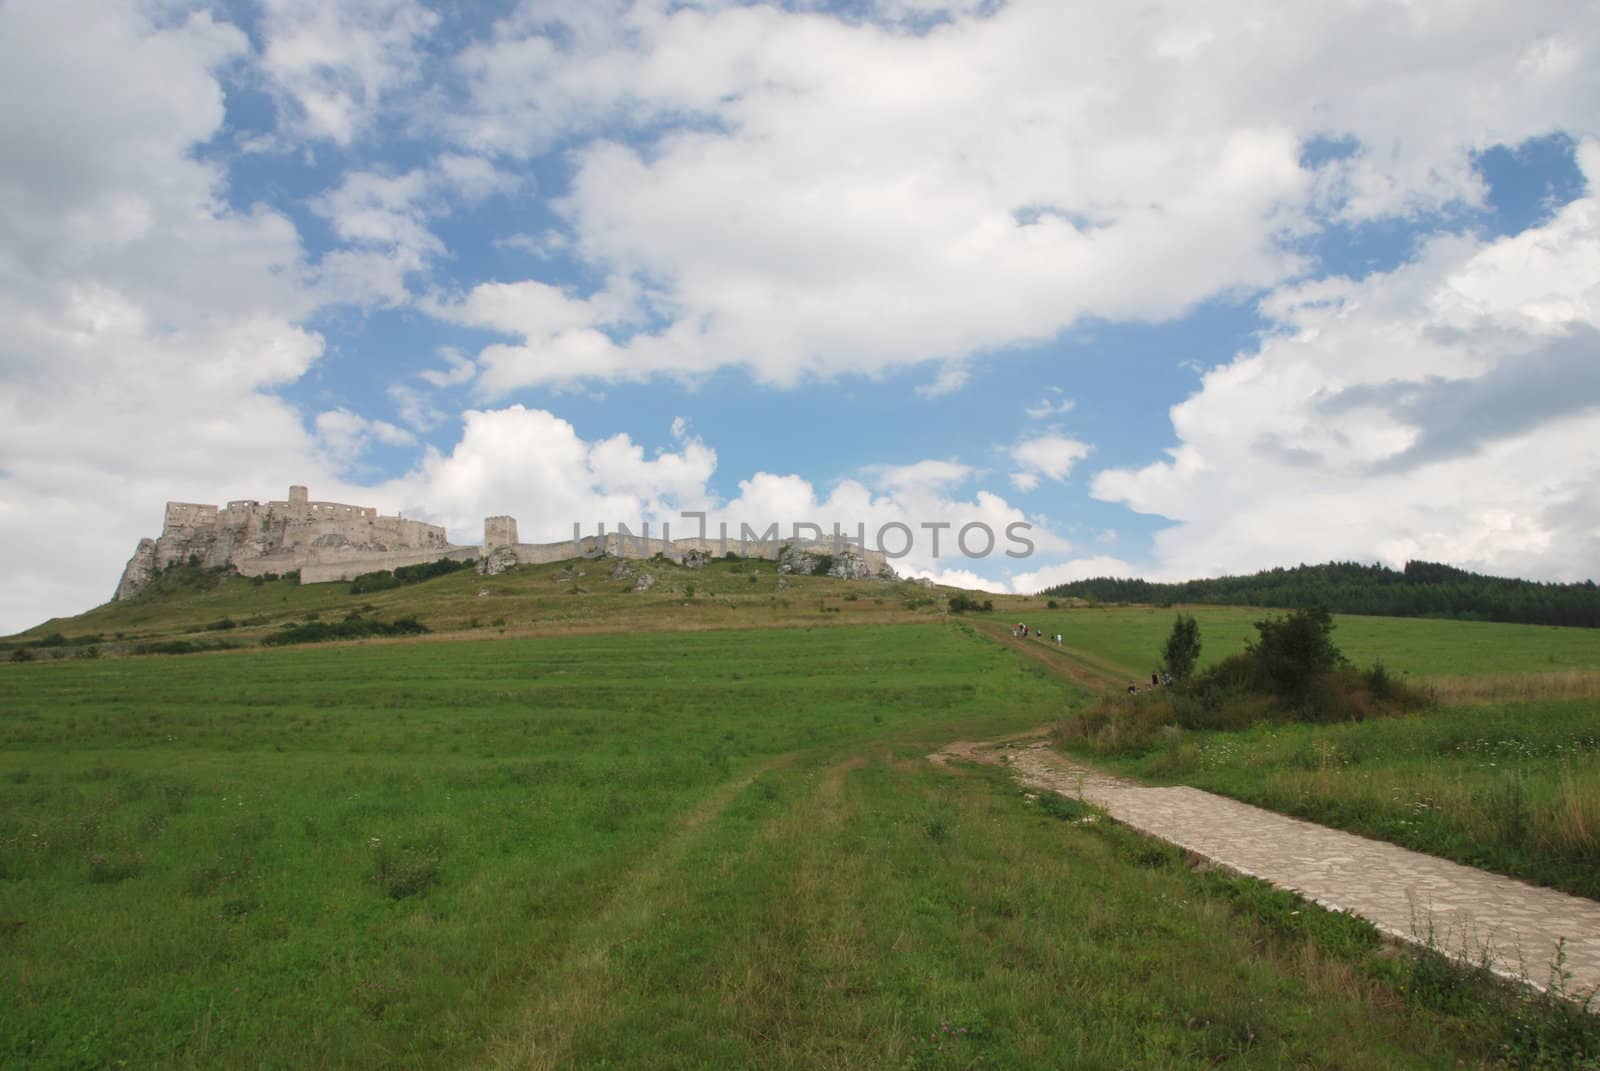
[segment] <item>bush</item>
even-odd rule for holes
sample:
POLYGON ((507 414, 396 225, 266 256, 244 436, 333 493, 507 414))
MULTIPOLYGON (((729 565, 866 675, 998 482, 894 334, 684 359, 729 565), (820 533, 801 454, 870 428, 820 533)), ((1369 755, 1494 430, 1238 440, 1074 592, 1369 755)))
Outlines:
POLYGON ((1269 681, 1274 693, 1288 702, 1299 702, 1305 699, 1312 682, 1318 675, 1327 673, 1347 661, 1332 641, 1333 620, 1326 607, 1319 606, 1295 611, 1284 618, 1273 617, 1256 622, 1259 637, 1247 649, 1269 681))
POLYGON ((212 631, 221 631, 234 629, 237 623, 231 619, 226 617, 205 626, 206 629, 212 631))
POLYGON ((230 642, 219 642, 209 644, 191 640, 169 640, 148 642, 135 645, 130 652, 137 655, 178 655, 200 653, 208 651, 234 649, 237 645, 230 642))
POLYGON ((367 594, 391 589, 399 587, 401 583, 391 571, 383 570, 358 575, 351 583, 350 594, 356 595, 367 594))
POLYGON ((396 567, 392 570, 381 570, 358 575, 351 583, 350 594, 367 594, 416 583, 470 568, 474 565, 474 560, 458 561, 442 557, 436 561, 396 567))
POLYGON ((971 611, 992 612, 994 608, 992 600, 984 600, 980 602, 965 591, 949 597, 949 610, 953 613, 959 613, 971 611))
POLYGON ((1183 680, 1190 676, 1201 652, 1201 645, 1198 624, 1194 616, 1178 613, 1175 618, 1173 626, 1163 650, 1162 666, 1175 680, 1183 680))
POLYGON ((317 621, 298 625, 291 624, 283 626, 278 632, 263 639, 263 645, 274 646, 302 643, 328 642, 333 640, 383 636, 417 635, 429 632, 428 628, 414 618, 408 617, 389 622, 359 618, 334 623, 317 621))

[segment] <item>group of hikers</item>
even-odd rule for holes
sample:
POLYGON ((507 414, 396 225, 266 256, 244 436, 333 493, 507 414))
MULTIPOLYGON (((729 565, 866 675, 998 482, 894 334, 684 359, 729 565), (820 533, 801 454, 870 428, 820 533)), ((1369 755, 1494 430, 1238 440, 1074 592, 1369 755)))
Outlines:
MULTIPOLYGON (((1030 635, 1039 640, 1051 640, 1058 645, 1062 645, 1063 639, 1062 633, 1055 633, 1047 636, 1043 631, 1023 623, 1018 623, 1011 627, 1011 634, 1013 638, 1029 639, 1030 635)), ((1149 688, 1170 687, 1174 681, 1170 674, 1153 671, 1150 678, 1149 688)), ((1140 690, 1138 683, 1130 680, 1127 687, 1128 694, 1138 694, 1140 690)))
MULTIPOLYGON (((1170 687, 1172 683, 1171 673, 1160 673, 1152 671, 1149 688, 1154 689, 1160 687, 1170 687)), ((1130 679, 1127 690, 1129 694, 1139 694, 1139 685, 1130 679)))
MULTIPOLYGON (((1040 640, 1048 639, 1044 633, 1036 628, 1030 630, 1030 626, 1024 623, 1019 623, 1011 628, 1011 634, 1013 638, 1027 638, 1031 635, 1040 640)), ((1056 633, 1048 637, 1058 645, 1062 645, 1063 639, 1062 634, 1056 633)))

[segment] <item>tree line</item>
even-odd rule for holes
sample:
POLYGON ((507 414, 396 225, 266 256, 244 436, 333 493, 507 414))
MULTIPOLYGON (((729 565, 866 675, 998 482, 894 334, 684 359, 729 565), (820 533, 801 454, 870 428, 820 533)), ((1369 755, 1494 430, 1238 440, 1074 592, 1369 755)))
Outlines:
POLYGON ((1096 602, 1124 602, 1162 605, 1185 604, 1240 605, 1298 609, 1320 606, 1344 614, 1439 618, 1600 628, 1600 590, 1593 579, 1580 583, 1549 583, 1483 575, 1441 564, 1411 560, 1402 570, 1351 562, 1281 567, 1248 575, 1162 584, 1134 578, 1097 577, 1046 588, 1041 595, 1078 598, 1096 602))

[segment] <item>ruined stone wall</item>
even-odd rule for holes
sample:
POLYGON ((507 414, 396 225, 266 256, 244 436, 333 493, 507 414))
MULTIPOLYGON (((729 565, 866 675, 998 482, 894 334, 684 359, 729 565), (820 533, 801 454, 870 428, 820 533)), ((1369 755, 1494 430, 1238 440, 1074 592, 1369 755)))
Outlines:
POLYGON ((349 581, 365 573, 390 570, 403 566, 425 564, 444 559, 466 561, 474 559, 480 552, 480 547, 451 547, 447 550, 403 550, 387 552, 364 552, 345 554, 325 554, 300 566, 300 576, 302 584, 349 581))
POLYGON ((166 506, 163 529, 163 534, 169 531, 213 527, 217 522, 218 508, 214 505, 174 502, 168 502, 166 506))
MULTIPOLYGON (((153 574, 169 566, 195 560, 209 568, 234 567, 243 575, 284 574, 357 553, 380 554, 412 552, 405 564, 436 560, 452 549, 442 527, 411 519, 380 516, 376 508, 310 500, 306 487, 295 485, 283 501, 232 500, 221 511, 215 505, 168 502, 161 537, 141 542, 125 568, 114 598, 128 598, 142 590, 153 574)), ((358 569, 357 573, 392 567, 378 564, 358 569)))

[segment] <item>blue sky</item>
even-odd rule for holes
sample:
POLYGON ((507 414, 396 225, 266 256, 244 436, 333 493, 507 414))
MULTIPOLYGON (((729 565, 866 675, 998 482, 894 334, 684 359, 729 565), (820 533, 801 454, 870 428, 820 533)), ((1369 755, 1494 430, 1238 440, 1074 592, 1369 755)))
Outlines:
POLYGON ((901 571, 1010 591, 1106 572, 1180 578, 1334 558, 1399 563, 1412 556, 1539 578, 1584 579, 1600 558, 1600 322, 1599 19, 1592 4, 1158 4, 1089 13, 1035 0, 860 0, 844 4, 351 0, 206 3, 14 0, 0 8, 0 131, 14 148, 0 164, 0 297, 13 330, 0 348, 0 524, 9 554, 0 632, 102 602, 138 536, 156 534, 163 501, 281 497, 284 485, 438 520, 461 542, 476 541, 484 514, 514 513, 526 538, 561 538, 573 525, 671 519, 687 508, 750 523, 1033 523, 1040 551, 1024 562, 913 551, 901 571), (1562 386, 1494 391, 1558 355, 1562 386), (1478 396, 1472 423, 1432 450, 1459 399, 1478 396))

